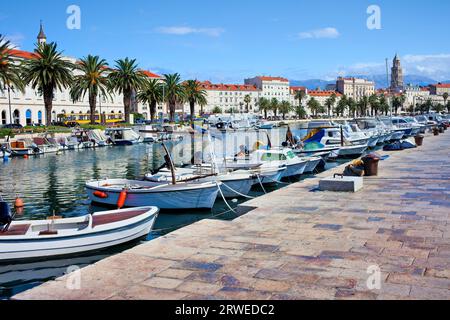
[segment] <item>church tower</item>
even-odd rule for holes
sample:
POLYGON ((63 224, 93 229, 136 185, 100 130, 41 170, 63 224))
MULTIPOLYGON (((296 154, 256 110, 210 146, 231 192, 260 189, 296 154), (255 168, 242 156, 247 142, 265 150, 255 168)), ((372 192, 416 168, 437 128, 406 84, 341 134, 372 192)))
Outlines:
POLYGON ((42 44, 46 43, 47 39, 47 38, 44 32, 42 21, 41 20, 40 27, 40 31, 37 37, 38 43, 39 45, 42 44))
POLYGON ((393 61, 393 66, 391 70, 392 71, 391 76, 391 90, 395 92, 399 92, 403 90, 404 89, 404 85, 403 68, 402 70, 400 59, 399 60, 397 53, 393 61))

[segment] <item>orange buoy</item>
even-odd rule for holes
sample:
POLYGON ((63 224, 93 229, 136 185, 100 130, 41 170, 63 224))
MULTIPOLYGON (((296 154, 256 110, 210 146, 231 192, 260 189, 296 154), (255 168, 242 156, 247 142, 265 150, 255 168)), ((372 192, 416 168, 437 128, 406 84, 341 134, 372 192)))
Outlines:
POLYGON ((28 159, 30 157, 28 155, 24 155, 23 157, 24 159, 28 159))
POLYGON ((124 207, 127 197, 127 190, 125 189, 120 193, 119 198, 117 203, 118 209, 122 209, 124 207))
POLYGON ((104 192, 98 191, 96 191, 92 194, 96 197, 99 198, 104 199, 108 198, 108 194, 104 192))
POLYGON ((24 203, 22 199, 21 198, 17 196, 15 200, 14 207, 17 208, 22 208, 24 207, 24 203))

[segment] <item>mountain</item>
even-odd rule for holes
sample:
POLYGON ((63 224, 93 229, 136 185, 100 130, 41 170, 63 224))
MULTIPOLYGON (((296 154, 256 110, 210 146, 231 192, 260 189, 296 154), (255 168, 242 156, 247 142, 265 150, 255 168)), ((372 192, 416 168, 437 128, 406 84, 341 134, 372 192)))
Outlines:
MULTIPOLYGON (((308 80, 291 80, 291 86, 302 86, 306 87, 311 90, 314 90, 318 88, 325 90, 327 85, 336 83, 336 81, 330 81, 318 79, 312 79, 308 80)), ((426 86, 430 84, 434 84, 439 82, 435 80, 425 76, 417 75, 405 75, 404 80, 405 84, 409 84, 422 86, 426 86)), ((374 81, 377 89, 386 88, 387 80, 386 75, 352 75, 351 77, 361 78, 369 80, 374 81)), ((442 83, 449 83, 450 81, 442 81, 442 83)), ((389 82, 390 84, 390 77, 389 82)))
POLYGON ((332 84, 336 84, 336 81, 329 81, 318 79, 311 79, 309 80, 291 80, 291 86, 302 86, 307 88, 310 90, 315 90, 318 88, 325 90, 327 85, 332 84))

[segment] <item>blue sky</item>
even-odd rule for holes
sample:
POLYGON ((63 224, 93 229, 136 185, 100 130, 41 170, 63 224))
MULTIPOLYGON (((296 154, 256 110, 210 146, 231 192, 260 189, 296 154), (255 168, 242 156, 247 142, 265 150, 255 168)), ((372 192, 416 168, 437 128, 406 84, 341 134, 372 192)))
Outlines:
POLYGON ((297 80, 316 78, 331 79, 339 75, 364 74, 379 74, 385 72, 384 62, 387 57, 392 59, 396 51, 401 56, 407 74, 424 75, 439 80, 450 80, 450 43, 448 39, 450 2, 439 0, 420 1, 416 0, 347 0, 341 1, 317 0, 313 1, 293 0, 193 0, 189 1, 175 0, 130 0, 126 1, 96 0, 42 0, 21 2, 6 1, 0 9, 0 33, 5 34, 22 50, 32 50, 38 31, 40 18, 44 21, 45 31, 50 41, 56 41, 65 54, 79 58, 90 53, 100 55, 113 64, 116 59, 128 56, 137 58, 141 67, 156 72, 179 72, 186 78, 195 78, 220 82, 242 82, 244 78, 259 75, 283 76, 297 80), (66 27, 67 7, 74 4, 81 8, 81 30, 70 30, 66 27), (368 5, 377 4, 381 10, 381 30, 369 30, 366 25, 368 5))

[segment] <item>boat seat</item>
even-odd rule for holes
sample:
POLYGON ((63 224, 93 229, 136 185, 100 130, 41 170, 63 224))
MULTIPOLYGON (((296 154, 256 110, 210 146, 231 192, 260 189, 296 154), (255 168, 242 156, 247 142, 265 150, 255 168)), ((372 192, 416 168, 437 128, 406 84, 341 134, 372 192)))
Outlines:
POLYGON ((15 225, 11 226, 5 231, 0 231, 0 237, 5 236, 18 236, 25 235, 28 231, 31 225, 29 224, 25 224, 21 225, 15 225))
POLYGON ((135 211, 130 211, 125 213, 121 213, 111 214, 105 215, 93 216, 93 222, 92 224, 93 228, 99 226, 131 219, 139 216, 147 212, 147 210, 133 210, 135 211))

